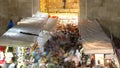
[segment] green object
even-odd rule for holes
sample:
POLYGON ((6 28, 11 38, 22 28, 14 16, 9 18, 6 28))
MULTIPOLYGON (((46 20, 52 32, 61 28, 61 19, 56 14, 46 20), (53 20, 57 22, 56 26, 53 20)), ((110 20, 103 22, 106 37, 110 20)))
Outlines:
POLYGON ((52 63, 48 63, 47 68, 55 68, 55 65, 52 63))

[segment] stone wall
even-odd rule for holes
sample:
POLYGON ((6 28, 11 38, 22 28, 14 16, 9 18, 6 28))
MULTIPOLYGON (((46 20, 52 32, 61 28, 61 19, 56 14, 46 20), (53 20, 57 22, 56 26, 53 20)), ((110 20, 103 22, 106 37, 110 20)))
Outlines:
POLYGON ((114 37, 118 39, 114 39, 117 40, 117 44, 115 44, 119 46, 118 42, 120 42, 120 40, 119 40, 120 38, 120 29, 119 31, 120 27, 120 6, 119 8, 120 4, 120 0, 80 0, 80 12, 81 10, 80 14, 80 18, 83 19, 90 19, 94 20, 97 19, 106 32, 109 33, 113 34, 114 37))
POLYGON ((87 0, 80 0, 80 15, 79 13, 80 19, 86 19, 87 17, 87 0))
POLYGON ((12 19, 15 25, 16 25, 17 21, 19 21, 21 18, 31 16, 32 14, 32 0, 0 0, 0 35, 1 35, 6 31, 7 25, 10 19, 12 19))

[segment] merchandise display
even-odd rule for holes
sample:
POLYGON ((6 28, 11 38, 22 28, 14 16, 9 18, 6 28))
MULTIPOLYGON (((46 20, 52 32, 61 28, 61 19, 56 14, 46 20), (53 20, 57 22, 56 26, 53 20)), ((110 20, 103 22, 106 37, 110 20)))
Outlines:
MULTIPOLYGON (((4 53, 2 52, 2 48, 0 48, 1 49, 0 54, 0 60, 3 61, 5 57, 5 62, 7 64, 7 68, 12 62, 11 61, 14 56, 15 58, 15 64, 17 67, 18 68, 78 68, 82 67, 83 68, 87 67, 91 67, 91 68, 98 65, 102 66, 107 63, 112 61, 111 58, 104 60, 105 57, 108 57, 112 55, 96 54, 87 54, 88 52, 91 53, 90 52, 94 53, 91 51, 86 51, 87 48, 89 49, 87 46, 84 45, 86 41, 88 41, 88 37, 85 36, 89 36, 83 31, 84 32, 80 34, 80 31, 78 25, 77 27, 77 23, 79 22, 76 21, 77 18, 65 20, 63 20, 57 16, 51 16, 47 14, 39 12, 38 12, 31 17, 29 17, 25 18, 18 22, 18 26, 16 26, 12 28, 2 36, 2 38, 8 39, 10 36, 10 38, 14 38, 14 41, 17 39, 18 43, 16 44, 20 43, 24 44, 24 46, 20 44, 15 46, 14 45, 17 43, 15 42, 14 42, 15 44, 13 45, 12 44, 10 45, 14 47, 9 47, 5 49, 8 50, 4 53), (30 45, 27 44, 26 45, 22 42, 24 41, 26 43, 28 42, 30 45), (83 39, 83 35, 85 38, 87 39, 83 39), (13 32, 15 33, 14 35, 13 36, 13 32), (12 35, 10 34, 11 32, 12 34, 12 35), (17 33, 17 35, 15 35, 15 34, 17 33), (16 36, 18 35, 19 33, 19 36, 16 36), (85 42, 83 42, 84 40, 85 42), (5 53, 5 56, 4 55, 5 53)), ((90 37, 91 38, 92 34, 90 37)), ((93 41, 92 39, 91 41, 93 41)), ((11 43, 10 41, 9 43, 11 43)), ((96 48, 98 48, 97 46, 96 48)), ((95 26, 94 27, 95 29, 95 26)), ((90 28, 89 29, 90 31, 90 28)))
MULTIPOLYGON (((60 30, 56 30, 56 31, 57 32, 52 32, 50 33, 51 37, 47 40, 44 46, 44 52, 41 53, 40 56, 41 54, 40 58, 39 63, 41 67, 44 66, 48 67, 49 68, 50 66, 54 68, 59 67, 69 67, 69 63, 70 64, 72 65, 70 67, 74 68, 76 65, 76 68, 79 64, 78 57, 79 59, 81 54, 82 57, 82 52, 80 53, 79 50, 80 52, 80 48, 78 47, 82 47, 80 40, 79 42, 80 38, 78 37, 80 37, 78 28, 76 27, 78 26, 73 26, 72 24, 68 24, 68 25, 65 26, 65 25, 62 25, 63 28, 63 26, 65 27, 63 29, 61 28, 60 30)), ((58 28, 57 27, 62 26, 60 25, 58 26, 58 24, 56 28, 56 29, 60 29, 58 28)), ((40 46, 42 46, 41 44, 40 46)))
MULTIPOLYGON (((57 23, 54 29, 54 31, 49 30, 51 31, 42 30, 38 35, 38 37, 35 42, 34 45, 29 48, 23 47, 19 47, 15 48, 17 49, 17 58, 18 56, 17 62, 18 68, 22 67, 24 68, 28 67, 27 68, 33 67, 37 68, 39 65, 39 67, 56 68, 61 67, 70 68, 68 67, 74 68, 79 66, 80 65, 79 62, 81 61, 77 59, 81 59, 82 54, 83 52, 81 51, 82 47, 80 40, 80 36, 79 31, 77 27, 78 26, 76 26, 72 24, 68 24, 66 25, 57 23), (63 28, 60 28, 61 27, 63 28)), ((47 22, 48 24, 52 24, 51 22, 53 22, 54 22, 54 20, 52 21, 52 18, 50 23, 50 21, 48 19, 49 23, 47 22)), ((54 18, 56 18, 55 16, 54 18)))

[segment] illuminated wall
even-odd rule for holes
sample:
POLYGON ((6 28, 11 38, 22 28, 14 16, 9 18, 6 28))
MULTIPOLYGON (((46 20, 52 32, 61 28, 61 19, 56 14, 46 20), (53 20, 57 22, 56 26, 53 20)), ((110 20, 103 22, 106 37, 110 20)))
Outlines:
POLYGON ((79 11, 79 0, 40 0, 40 11, 42 12, 55 13, 78 13, 79 11), (65 4, 64 5, 64 3, 65 3, 65 4), (64 6, 65 6, 65 7, 64 8, 64 6))

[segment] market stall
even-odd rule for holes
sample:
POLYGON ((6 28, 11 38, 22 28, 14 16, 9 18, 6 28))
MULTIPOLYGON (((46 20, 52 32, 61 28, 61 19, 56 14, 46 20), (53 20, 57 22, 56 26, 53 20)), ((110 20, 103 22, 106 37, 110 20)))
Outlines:
POLYGON ((22 19, 18 22, 16 23, 19 25, 28 27, 31 26, 34 28, 36 28, 36 27, 40 29, 50 31, 54 31, 58 22, 58 16, 51 16, 46 13, 42 13, 38 11, 38 12, 31 17, 24 18, 22 19))
MULTIPOLYGON (((51 34, 53 30, 54 32, 57 22, 58 18, 55 16, 50 17, 52 18, 48 18, 48 14, 47 17, 43 17, 47 15, 42 15, 42 17, 40 13, 36 15, 35 14, 35 16, 23 19, 19 22, 17 23, 19 24, 11 28, 0 37, 0 44, 4 46, 7 46, 6 53, 5 51, 6 57, 8 57, 6 61, 9 59, 10 61, 12 57, 16 56, 17 58, 17 62, 16 62, 18 66, 16 67, 18 68, 22 67, 20 66, 25 67, 29 65, 30 63, 30 66, 33 61, 34 60, 31 60, 31 57, 35 55, 32 55, 32 51, 33 52, 36 50, 36 45, 34 49, 33 47, 35 46, 33 45, 37 43, 38 47, 37 45, 37 48, 39 48, 40 53, 44 51, 44 47, 43 47, 47 41, 50 37, 50 32, 51 34), (12 51, 9 52, 9 48, 12 48, 12 51), (7 54, 11 54, 11 57, 7 55, 7 54), (40 15, 39 18, 37 15, 40 15)), ((7 64, 9 65, 10 63, 8 60, 7 64)))
POLYGON ((18 22, 16 23, 19 25, 29 26, 42 28, 47 22, 48 21, 49 15, 45 13, 42 13, 38 11, 38 12, 31 17, 27 17, 22 19, 18 22))
POLYGON ((110 37, 109 39, 108 37, 104 32, 100 26, 99 23, 95 22, 97 21, 92 21, 89 20, 82 22, 79 23, 80 27, 79 30, 80 28, 81 40, 84 50, 84 53, 87 55, 94 55, 94 65, 99 65, 100 64, 104 66, 106 59, 113 60, 111 59, 115 58, 113 55, 114 53, 111 40, 110 41, 110 37), (109 55, 112 57, 110 58, 106 57, 109 55))
POLYGON ((93 54, 97 53, 100 54, 113 53, 113 49, 111 40, 108 38, 108 37, 103 31, 99 24, 95 21, 89 21, 85 22, 80 22, 80 31, 82 42, 84 48, 84 52, 87 54, 93 54))
POLYGON ((15 45, 20 46, 24 46, 25 47, 30 46, 30 44, 34 43, 34 42, 37 37, 36 33, 37 35, 40 31, 40 29, 27 27, 21 26, 16 26, 10 29, 1 36, 0 39, 1 42, 0 43, 1 45, 10 46, 17 46, 15 45))
POLYGON ((21 46, 28 46, 33 43, 34 43, 37 38, 38 37, 40 32, 45 30, 46 31, 50 32, 55 30, 55 28, 57 24, 58 18, 54 17, 56 16, 49 18, 49 15, 44 13, 38 12, 34 15, 32 16, 34 17, 29 17, 21 19, 22 20, 17 23, 19 25, 17 25, 10 29, 1 36, 0 41, 1 41, 0 44, 4 45, 8 45, 12 46, 16 45, 21 46))
MULTIPOLYGON (((42 16, 40 12, 38 12, 32 17, 25 18, 18 22, 18 25, 17 25, 10 29, 6 32, 4 33, 0 39, 0 44, 4 44, 2 45, 7 46, 13 47, 14 51, 11 52, 18 56, 17 62, 18 68, 23 67, 29 67, 27 68, 33 67, 37 68, 38 67, 45 67, 49 68, 50 66, 59 68, 57 67, 73 68, 78 67, 81 63, 82 65, 82 59, 81 61, 83 51, 80 41, 80 37, 79 30, 75 24, 71 22, 69 24, 67 20, 65 25, 59 22, 58 24, 58 22, 59 18, 57 16, 53 16, 45 15, 45 18, 43 13, 42 16)), ((64 23, 65 21, 60 21, 64 23)))

